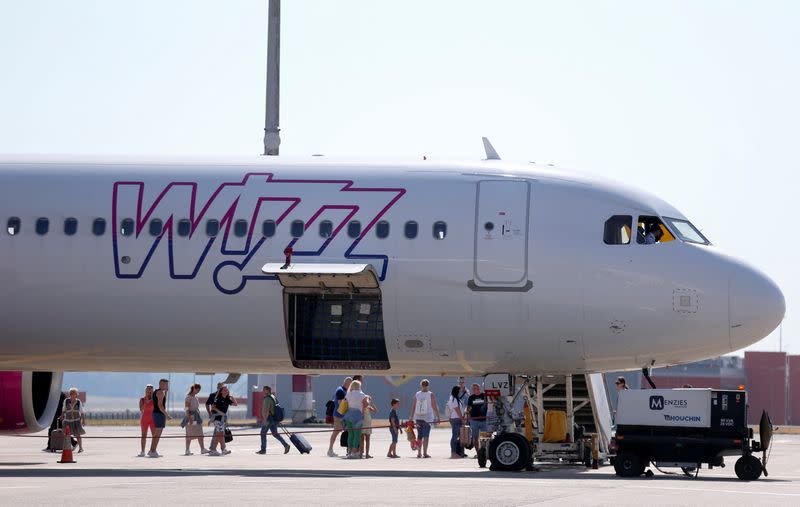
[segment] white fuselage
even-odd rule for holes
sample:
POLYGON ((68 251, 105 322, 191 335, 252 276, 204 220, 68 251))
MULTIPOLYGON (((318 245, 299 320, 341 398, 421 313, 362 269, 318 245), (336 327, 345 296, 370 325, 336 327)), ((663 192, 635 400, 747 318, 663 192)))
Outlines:
POLYGON ((784 314, 783 295, 768 277, 714 247, 676 240, 660 244, 604 244, 604 222, 615 215, 646 216, 684 218, 678 211, 655 197, 610 183, 534 166, 500 162, 386 165, 256 160, 218 162, 183 162, 0 160, 0 311, 2 315, 0 370, 141 371, 320 373, 339 368, 296 369, 287 341, 283 286, 260 269, 267 263, 283 262, 286 246, 294 248, 293 263, 368 263, 380 277, 383 329, 390 374, 474 374, 493 371, 523 373, 597 371, 679 363, 730 352, 760 340, 778 325, 784 314), (408 222, 417 222, 418 235, 412 240, 405 235, 408 222), (65 234, 65 219, 77 219, 77 232, 65 234), (219 221, 217 237, 207 235, 208 220, 219 221), (294 221, 302 221, 303 237, 292 238, 294 221), (103 235, 92 229, 97 218, 107 221, 103 235), (36 233, 39 218, 48 220, 48 232, 36 233), (133 233, 125 235, 124 219, 133 219, 133 233), (333 232, 320 234, 320 224, 327 219, 333 232), (18 232, 8 220, 19 217, 18 232))

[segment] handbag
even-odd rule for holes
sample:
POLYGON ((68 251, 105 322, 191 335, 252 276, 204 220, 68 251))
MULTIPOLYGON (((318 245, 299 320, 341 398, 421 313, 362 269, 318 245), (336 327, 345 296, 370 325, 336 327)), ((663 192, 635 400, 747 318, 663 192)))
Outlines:
POLYGON ((339 405, 337 412, 341 416, 342 416, 347 413, 347 412, 349 408, 348 402, 346 400, 342 400, 339 405))
POLYGON ((224 441, 227 443, 233 441, 233 437, 232 433, 228 427, 225 427, 224 432, 224 441))

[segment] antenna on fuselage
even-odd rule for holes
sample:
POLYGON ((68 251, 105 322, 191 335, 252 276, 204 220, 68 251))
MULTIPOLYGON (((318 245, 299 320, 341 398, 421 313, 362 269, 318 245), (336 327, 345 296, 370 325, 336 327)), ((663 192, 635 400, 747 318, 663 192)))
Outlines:
POLYGON ((486 160, 501 160, 499 155, 490 142, 487 137, 482 137, 482 139, 486 155, 486 160))
POLYGON ((280 0, 269 0, 268 17, 268 24, 267 71, 264 140, 264 155, 277 156, 279 152, 280 139, 279 132, 279 99, 280 39, 280 0))

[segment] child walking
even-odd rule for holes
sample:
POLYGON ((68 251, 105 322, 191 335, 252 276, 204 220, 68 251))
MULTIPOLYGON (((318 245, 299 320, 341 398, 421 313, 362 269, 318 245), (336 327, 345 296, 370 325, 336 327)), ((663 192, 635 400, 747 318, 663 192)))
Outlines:
POLYGON ((373 403, 371 396, 366 396, 366 405, 364 408, 364 413, 363 424, 364 428, 362 431, 362 443, 361 448, 365 451, 364 458, 374 458, 370 454, 370 444, 372 429, 372 414, 377 412, 377 409, 373 403))
POLYGON ((400 458, 396 453, 396 449, 400 427, 400 423, 397 411, 399 408, 400 400, 395 398, 391 400, 391 409, 389 415, 389 428, 392 440, 387 455, 388 458, 400 458))

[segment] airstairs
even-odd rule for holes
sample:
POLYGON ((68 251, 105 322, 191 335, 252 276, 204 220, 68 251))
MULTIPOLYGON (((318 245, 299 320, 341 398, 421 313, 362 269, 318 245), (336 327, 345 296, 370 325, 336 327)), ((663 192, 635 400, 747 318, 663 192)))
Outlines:
POLYGON ((607 454, 612 433, 612 422, 610 405, 604 376, 599 373, 593 374, 578 374, 554 376, 548 375, 536 377, 528 386, 532 403, 535 433, 542 439, 545 428, 545 413, 550 410, 564 411, 566 415, 566 428, 571 440, 575 440, 575 426, 581 427, 584 435, 596 435, 599 450, 601 454, 607 454))

